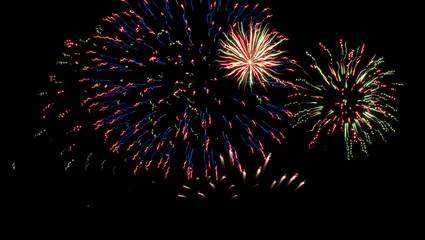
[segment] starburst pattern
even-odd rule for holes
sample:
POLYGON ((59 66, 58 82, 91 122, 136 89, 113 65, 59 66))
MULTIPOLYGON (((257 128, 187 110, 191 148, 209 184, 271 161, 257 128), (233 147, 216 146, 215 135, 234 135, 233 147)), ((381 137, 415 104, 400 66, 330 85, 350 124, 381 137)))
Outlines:
POLYGON ((276 69, 286 58, 282 56, 283 52, 277 49, 278 45, 287 39, 274 30, 270 29, 268 25, 263 26, 262 24, 250 22, 248 31, 245 31, 243 24, 240 24, 235 27, 231 26, 229 33, 225 35, 225 40, 221 40, 221 44, 222 48, 219 62, 221 66, 230 72, 225 76, 236 78, 240 87, 245 88, 247 84, 251 89, 256 82, 263 86, 270 81, 280 82, 281 80, 276 77, 278 70, 276 69))
POLYGON ((288 106, 297 106, 302 108, 294 115, 295 119, 294 127, 304 123, 312 124, 311 131, 315 133, 308 146, 313 146, 323 134, 332 135, 338 131, 342 133, 346 147, 347 159, 353 159, 353 146, 359 144, 362 151, 367 154, 367 146, 371 144, 373 138, 376 134, 385 142, 384 133, 396 131, 391 125, 391 121, 398 121, 395 115, 397 109, 393 106, 397 99, 394 94, 397 89, 401 84, 389 81, 388 76, 394 75, 394 71, 380 69, 385 59, 374 56, 366 63, 362 59, 364 53, 365 45, 360 46, 353 50, 348 49, 347 44, 341 40, 340 44, 341 50, 340 58, 335 58, 327 47, 320 43, 321 48, 324 52, 325 59, 315 57, 307 51, 307 55, 313 62, 310 66, 312 72, 308 79, 298 79, 298 92, 289 96, 293 101, 288 106))

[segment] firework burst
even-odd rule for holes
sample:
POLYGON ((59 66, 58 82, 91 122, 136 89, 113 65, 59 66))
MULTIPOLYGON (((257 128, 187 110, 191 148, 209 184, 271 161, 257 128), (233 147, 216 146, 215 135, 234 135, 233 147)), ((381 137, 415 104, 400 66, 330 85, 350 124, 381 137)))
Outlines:
POLYGON ((245 88, 247 84, 252 89, 255 82, 260 83, 264 88, 269 79, 279 82, 281 81, 276 77, 277 73, 276 67, 282 64, 285 59, 282 55, 282 51, 277 50, 277 46, 286 39, 276 31, 271 29, 267 26, 258 23, 253 25, 252 21, 249 26, 249 30, 245 32, 243 25, 239 24, 236 28, 232 27, 227 35, 225 35, 225 40, 221 40, 221 44, 222 48, 219 63, 225 69, 231 71, 225 76, 230 76, 236 78, 240 87, 245 88))
MULTIPOLYGON (((185 159, 174 164, 185 171, 190 179, 196 167, 208 175, 211 171, 217 176, 217 160, 220 153, 242 171, 240 160, 241 151, 259 155, 266 159, 265 148, 261 138, 271 139, 277 144, 281 144, 285 138, 279 129, 272 127, 274 122, 280 122, 292 113, 272 104, 268 97, 260 93, 242 93, 220 74, 218 61, 220 45, 219 40, 223 33, 232 32, 232 26, 259 23, 257 29, 271 16, 266 8, 261 8, 259 4, 252 5, 246 1, 159 1, 124 1, 124 10, 103 18, 103 22, 92 36, 78 41, 69 40, 65 41, 66 51, 58 63, 62 68, 55 78, 60 90, 54 96, 62 95, 80 102, 65 106, 64 111, 53 101, 43 108, 43 119, 60 114, 57 120, 63 122, 70 118, 67 132, 77 132, 90 128, 103 135, 103 141, 113 155, 120 155, 136 175, 138 169, 161 168, 166 170, 166 177, 174 159, 185 159), (73 112, 79 112, 79 118, 71 118, 73 112), (89 113, 87 117, 83 114, 81 108, 89 113)), ((78 148, 79 142, 67 143, 65 153, 78 148)), ((262 31, 270 36, 265 38, 277 38, 275 33, 267 29, 262 31)), ((288 87, 285 83, 277 82, 273 86, 288 87)), ((41 134, 48 132, 44 129, 41 134)))
POLYGON ((294 115, 295 119, 294 127, 304 123, 312 124, 311 132, 315 133, 308 147, 313 146, 322 135, 332 135, 339 130, 343 134, 348 160, 353 158, 353 147, 358 144, 362 151, 367 154, 367 146, 371 144, 373 138, 376 134, 385 142, 384 133, 394 131, 390 121, 397 121, 395 114, 398 110, 392 105, 398 100, 393 94, 401 84, 392 82, 387 79, 389 75, 394 75, 394 71, 388 71, 380 69, 385 59, 374 56, 367 62, 362 61, 365 45, 360 46, 353 50, 348 49, 347 44, 341 40, 340 42, 341 54, 339 58, 334 57, 327 47, 320 43, 326 59, 320 60, 307 52, 307 56, 314 62, 310 66, 312 72, 308 79, 298 79, 298 91, 289 97, 294 100, 288 105, 302 108, 294 115))

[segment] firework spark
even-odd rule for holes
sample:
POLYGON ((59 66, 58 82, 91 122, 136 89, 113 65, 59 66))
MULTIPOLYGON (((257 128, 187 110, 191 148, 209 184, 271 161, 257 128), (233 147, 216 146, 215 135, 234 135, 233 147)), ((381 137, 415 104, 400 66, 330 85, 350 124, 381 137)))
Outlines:
POLYGON ((264 26, 259 23, 250 23, 249 25, 249 30, 245 31, 242 24, 237 25, 237 29, 231 26, 229 33, 225 35, 225 40, 220 41, 222 48, 219 62, 223 69, 231 70, 226 76, 237 78, 239 86, 245 88, 247 84, 252 89, 255 82, 260 83, 264 88, 269 79, 278 82, 282 81, 276 77, 277 73, 276 69, 285 59, 282 55, 282 51, 277 50, 277 46, 286 39, 276 31, 269 28, 268 25, 264 26))
POLYGON ((183 199, 198 199, 221 200, 247 199, 260 198, 270 195, 275 197, 299 191, 301 187, 305 185, 306 181, 299 178, 299 173, 294 173, 290 174, 282 170, 278 171, 274 166, 267 167, 274 164, 269 162, 271 162, 271 154, 268 154, 267 158, 263 161, 263 164, 250 170, 243 169, 242 172, 233 168, 218 179, 216 179, 210 176, 206 177, 198 177, 193 181, 183 184, 177 197, 183 199))
POLYGON ((312 124, 311 131, 315 133, 308 146, 312 147, 323 134, 332 135, 338 131, 342 133, 345 143, 347 159, 353 159, 353 146, 358 143, 362 151, 367 155, 367 146, 371 144, 374 136, 378 134, 385 142, 384 133, 396 131, 391 125, 391 121, 397 121, 395 114, 398 110, 392 105, 398 100, 393 94, 401 84, 388 81, 387 76, 393 75, 395 71, 387 71, 380 69, 385 59, 374 56, 366 63, 362 61, 365 45, 360 46, 355 49, 349 50, 346 43, 340 40, 341 54, 340 58, 335 58, 327 47, 320 43, 319 44, 325 53, 326 59, 322 62, 307 51, 307 56, 314 62, 310 66, 313 71, 309 80, 301 79, 297 80, 299 84, 298 92, 289 97, 295 99, 289 106, 303 107, 294 115, 295 119, 294 127, 306 122, 312 124))

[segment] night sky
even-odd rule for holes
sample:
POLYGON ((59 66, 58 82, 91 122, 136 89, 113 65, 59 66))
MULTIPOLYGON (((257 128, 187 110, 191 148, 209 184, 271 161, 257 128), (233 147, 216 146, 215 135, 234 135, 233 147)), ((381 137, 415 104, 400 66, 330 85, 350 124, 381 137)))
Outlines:
POLYGON ((63 41, 88 36, 104 17, 120 5, 120 1, 76 0, 71 1, 21 1, 7 4, 4 10, 13 14, 1 18, 4 26, 2 39, 7 67, 3 67, 3 92, 7 94, 2 103, 6 108, 2 114, 6 145, 2 144, 4 151, 1 163, 1 174, 6 176, 0 185, 2 189, 3 208, 11 212, 9 223, 18 230, 37 223, 41 225, 36 232, 42 234, 50 228, 58 228, 63 235, 90 229, 93 235, 115 233, 143 236, 149 232, 172 239, 216 239, 222 236, 240 237, 261 236, 265 239, 272 234, 284 235, 288 232, 302 234, 319 228, 318 235, 336 234, 337 229, 348 235, 357 234, 361 236, 370 228, 376 236, 411 233, 415 228, 414 217, 419 210, 418 197, 423 190, 419 183, 422 174, 417 165, 422 159, 423 134, 421 108, 418 103, 423 103, 423 70, 422 18, 419 14, 419 6, 408 2, 388 2, 370 5, 370 1, 358 1, 342 5, 334 5, 327 2, 310 4, 306 1, 263 1, 271 6, 274 17, 271 23, 286 37, 291 39, 282 45, 289 50, 288 55, 296 59, 301 58, 306 50, 317 49, 317 42, 336 47, 341 37, 353 47, 365 43, 367 52, 374 52, 385 59, 385 67, 397 71, 393 79, 404 84, 399 93, 399 123, 393 123, 396 133, 387 133, 387 143, 376 140, 369 148, 370 157, 362 155, 350 161, 345 160, 343 141, 329 141, 310 150, 307 147, 308 139, 304 128, 288 129, 285 146, 273 151, 273 160, 282 159, 280 163, 283 168, 298 172, 308 182, 303 190, 282 200, 271 199, 240 202, 188 202, 176 201, 172 187, 159 184, 157 188, 151 186, 149 178, 119 177, 106 174, 65 174, 63 164, 52 151, 52 147, 33 139, 39 129, 41 105, 38 95, 48 84, 49 77, 55 70, 55 64, 63 48, 63 41), (45 213, 50 217, 45 224, 38 221, 45 213), (376 223, 385 223, 379 228, 376 223), (323 221, 329 215, 331 220, 323 221))

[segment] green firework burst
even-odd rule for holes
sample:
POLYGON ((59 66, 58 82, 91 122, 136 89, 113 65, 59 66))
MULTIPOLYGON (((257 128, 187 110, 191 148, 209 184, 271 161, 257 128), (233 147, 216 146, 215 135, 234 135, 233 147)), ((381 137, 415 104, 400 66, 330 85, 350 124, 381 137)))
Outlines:
POLYGON ((307 56, 313 61, 310 67, 311 71, 306 71, 308 79, 297 79, 297 93, 290 95, 291 102, 289 106, 299 108, 295 115, 294 127, 303 124, 311 124, 311 131, 313 135, 308 147, 313 146, 319 138, 324 135, 330 136, 339 130, 343 136, 348 160, 353 158, 353 147, 357 144, 364 153, 368 154, 367 148, 377 136, 385 142, 385 133, 396 132, 391 123, 399 121, 396 117, 397 110, 394 105, 398 101, 394 94, 402 84, 390 81, 388 76, 395 74, 393 70, 382 70, 381 67, 384 62, 384 58, 379 58, 374 55, 369 61, 363 61, 362 57, 365 49, 365 44, 354 49, 349 49, 346 43, 341 40, 340 45, 341 55, 335 58, 327 47, 319 43, 325 54, 320 59, 307 52, 307 56))

